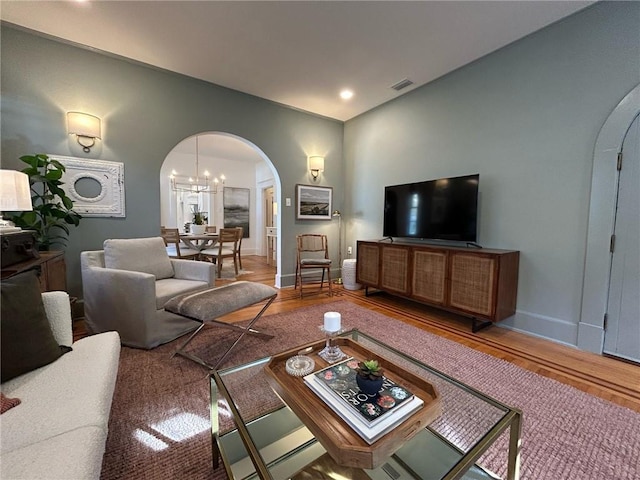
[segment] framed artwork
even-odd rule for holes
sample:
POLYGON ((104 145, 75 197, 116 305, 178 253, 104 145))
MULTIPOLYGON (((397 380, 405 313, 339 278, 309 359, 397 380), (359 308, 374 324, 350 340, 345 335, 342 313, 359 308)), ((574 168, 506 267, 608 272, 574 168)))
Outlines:
POLYGON ((223 222, 224 228, 243 227, 243 238, 250 238, 250 189, 246 188, 224 187, 223 194, 223 207, 224 213, 223 222))
POLYGON ((332 206, 332 187, 324 187, 298 184, 296 187, 296 219, 301 220, 331 220, 332 206))
POLYGON ((74 203, 74 210, 85 217, 125 217, 124 163, 100 160, 61 156, 51 154, 50 158, 58 161, 65 166, 65 172, 60 180, 64 182, 61 187, 74 203))

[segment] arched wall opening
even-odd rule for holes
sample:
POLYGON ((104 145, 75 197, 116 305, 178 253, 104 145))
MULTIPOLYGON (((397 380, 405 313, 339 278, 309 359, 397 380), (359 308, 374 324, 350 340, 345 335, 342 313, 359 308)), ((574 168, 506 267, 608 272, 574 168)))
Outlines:
MULTIPOLYGON (((184 231, 186 222, 191 220, 191 206, 197 203, 206 214, 208 225, 214 225, 219 229, 225 225, 224 196, 226 188, 228 198, 233 194, 239 194, 244 198, 248 197, 249 223, 249 236, 243 239, 242 250, 243 255, 255 255, 266 256, 267 250, 266 227, 269 219, 265 218, 264 197, 265 188, 272 187, 276 209, 280 205, 281 181, 275 166, 261 149, 245 138, 226 132, 209 131, 195 134, 182 140, 166 155, 160 170, 160 209, 161 225, 174 228, 184 231), (209 173, 209 183, 213 184, 214 177, 219 179, 217 193, 191 194, 187 192, 190 178, 195 182, 196 172, 196 158, 199 181, 204 184, 204 172, 209 173), (173 189, 171 179, 173 174, 175 184, 182 187, 173 189), (224 174, 224 185, 221 179, 224 174)), ((276 286, 280 287, 280 235, 276 243, 276 286)), ((280 232, 279 212, 274 208, 273 222, 280 232)))

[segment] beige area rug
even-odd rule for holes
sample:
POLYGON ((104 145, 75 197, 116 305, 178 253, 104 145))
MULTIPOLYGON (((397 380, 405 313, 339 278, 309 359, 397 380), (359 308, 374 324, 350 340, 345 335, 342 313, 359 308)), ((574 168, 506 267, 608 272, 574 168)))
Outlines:
POLYGON ((247 270, 239 269, 237 277, 233 263, 223 263, 221 274, 221 279, 228 280, 235 280, 244 275, 251 274, 254 272, 247 270))
MULTIPOLYGON (((640 414, 490 356, 345 301, 337 301, 262 318, 258 323, 261 330, 275 335, 274 339, 245 338, 225 362, 227 366, 272 354, 322 338, 318 329, 325 311, 334 310, 341 313, 344 328, 358 328, 489 395, 507 404, 520 409, 524 412, 521 475, 522 480, 578 480, 597 479, 640 480, 640 414)), ((101 479, 227 479, 223 468, 212 469, 209 411, 209 380, 205 369, 182 357, 169 358, 182 338, 149 351, 123 347, 109 427, 109 432, 101 479)), ((203 331, 192 344, 197 354, 213 362, 236 337, 230 330, 211 328, 203 331)), ((478 462, 493 472, 505 476, 507 443, 504 435, 478 462)), ((258 407, 264 396, 253 391, 258 407)), ((469 416, 479 415, 474 411, 468 411, 469 416)))

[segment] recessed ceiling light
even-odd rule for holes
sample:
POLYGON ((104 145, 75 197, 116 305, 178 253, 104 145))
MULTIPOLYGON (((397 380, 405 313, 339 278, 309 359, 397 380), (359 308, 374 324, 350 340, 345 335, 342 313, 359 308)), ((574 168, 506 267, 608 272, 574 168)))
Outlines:
POLYGON ((340 93, 340 97, 345 100, 347 100, 353 97, 354 94, 353 91, 344 89, 340 93))

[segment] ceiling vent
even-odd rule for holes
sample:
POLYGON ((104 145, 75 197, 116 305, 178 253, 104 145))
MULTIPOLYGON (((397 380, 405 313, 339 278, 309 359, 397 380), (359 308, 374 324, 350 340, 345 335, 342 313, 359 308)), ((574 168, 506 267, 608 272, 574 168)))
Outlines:
POLYGON ((408 79, 404 79, 389 87, 397 91, 399 91, 411 85, 413 85, 414 82, 408 79))

